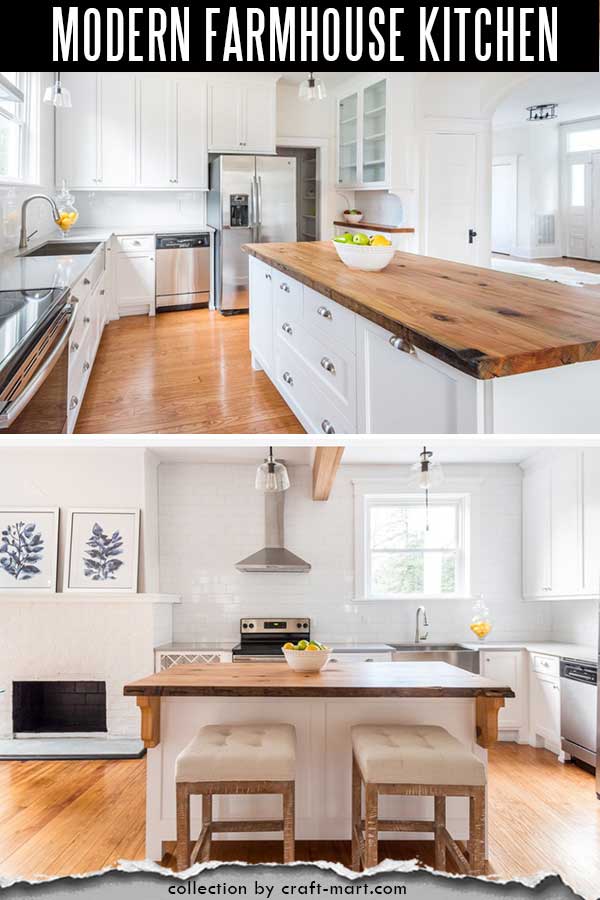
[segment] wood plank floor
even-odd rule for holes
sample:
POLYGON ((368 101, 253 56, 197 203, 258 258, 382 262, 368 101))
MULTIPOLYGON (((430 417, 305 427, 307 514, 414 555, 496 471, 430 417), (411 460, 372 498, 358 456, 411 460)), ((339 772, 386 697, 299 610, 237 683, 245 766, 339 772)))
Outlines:
MULTIPOLYGON (((0 877, 79 874, 114 865, 118 859, 142 859, 144 854, 145 760, 120 761, 0 762, 0 877)), ((490 874, 503 878, 543 871, 558 871, 573 890, 588 899, 600 897, 600 801, 596 798, 594 777, 572 765, 560 766, 555 756, 546 751, 510 744, 500 744, 490 752, 489 789, 490 841, 490 874)), ((220 842, 214 842, 215 858, 253 862, 281 861, 281 844, 277 842, 220 842)), ((348 842, 297 842, 298 858, 310 861, 321 859, 350 863, 348 842)), ((418 856, 423 862, 432 862, 428 843, 382 842, 381 856, 408 859, 418 856)), ((162 862, 171 864, 170 846, 162 862)))
POLYGON ((596 274, 600 274, 600 262, 567 257, 545 258, 536 258, 530 259, 494 253, 492 257, 502 259, 509 259, 537 264, 561 267, 570 267, 580 271, 596 274))
POLYGON ((203 309, 162 314, 152 318, 141 316, 127 317, 108 324, 103 335, 77 424, 77 433, 304 433, 302 426, 264 373, 252 371, 248 343, 248 315, 225 317, 216 312, 203 309))

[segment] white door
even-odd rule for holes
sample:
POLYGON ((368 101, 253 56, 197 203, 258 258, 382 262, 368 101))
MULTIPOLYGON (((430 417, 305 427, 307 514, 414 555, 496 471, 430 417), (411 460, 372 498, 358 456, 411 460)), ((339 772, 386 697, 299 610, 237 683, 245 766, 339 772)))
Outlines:
POLYGON ((208 188, 207 124, 206 115, 206 84, 192 80, 178 81, 176 87, 177 121, 177 150, 176 181, 178 187, 199 189, 208 188))
POLYGON ((567 156, 564 172, 563 197, 563 209, 565 214, 566 252, 567 256, 575 258, 589 258, 591 247, 590 235, 591 227, 592 185, 592 153, 574 153, 567 156))
POLYGON ((173 94, 176 86, 169 79, 151 76, 141 77, 138 84, 139 124, 139 185, 150 187, 174 187, 176 183, 175 162, 173 156, 175 129, 173 94))
POLYGON ((98 168, 98 77, 96 73, 81 72, 63 73, 63 84, 71 92, 72 107, 67 109, 61 108, 56 109, 56 172, 58 186, 64 179, 70 188, 93 188, 97 187, 98 168))
POLYGON ((99 76, 99 121, 100 137, 99 182, 102 187, 124 188, 135 186, 135 81, 133 76, 121 73, 107 73, 99 76))
POLYGON ((241 100, 243 89, 236 84, 219 81, 208 86, 209 143, 209 151, 244 151, 241 134, 241 100))
POLYGON ((427 141, 426 187, 426 254, 434 257, 473 264, 477 264, 477 228, 478 138, 476 134, 439 132, 428 134, 427 141))
POLYGON ((526 598, 548 597, 552 589, 551 572, 551 542, 552 538, 551 521, 551 469, 549 464, 545 462, 525 471, 523 482, 523 593, 526 598))
POLYGON ((508 254, 512 253, 517 243, 516 225, 517 219, 517 163, 516 158, 499 158, 493 161, 492 174, 492 251, 496 253, 508 254))
POLYGON ((244 152, 275 153, 275 115, 276 101, 275 86, 270 84, 259 84, 257 85, 248 85, 243 92, 242 117, 244 152))

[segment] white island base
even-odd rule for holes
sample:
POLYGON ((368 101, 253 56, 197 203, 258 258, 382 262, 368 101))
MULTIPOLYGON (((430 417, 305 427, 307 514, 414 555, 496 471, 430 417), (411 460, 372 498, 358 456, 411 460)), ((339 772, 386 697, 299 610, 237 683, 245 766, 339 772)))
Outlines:
MULTIPOLYGON (((351 756, 350 727, 356 724, 428 724, 443 726, 487 765, 487 752, 476 743, 475 699, 471 698, 404 698, 354 697, 346 698, 162 697, 160 720, 160 744, 148 750, 146 849, 147 859, 160 860, 163 853, 163 842, 176 840, 175 785, 175 759, 201 726, 208 724, 238 724, 289 723, 295 726, 297 735, 296 817, 296 838, 300 840, 349 840, 351 835, 351 756)), ((214 819, 272 819, 281 817, 281 798, 265 796, 229 796, 214 799, 214 819)), ((433 799, 414 797, 383 797, 380 802, 380 813, 384 818, 433 819, 433 799)), ((468 799, 450 797, 447 802, 447 822, 450 833, 457 841, 468 838, 468 799)), ((192 797, 192 836, 195 841, 201 827, 201 797, 192 797)), ((263 833, 258 835, 245 834, 243 839, 281 838, 278 834, 263 833)), ((432 839, 434 835, 404 833, 400 839, 432 839)))

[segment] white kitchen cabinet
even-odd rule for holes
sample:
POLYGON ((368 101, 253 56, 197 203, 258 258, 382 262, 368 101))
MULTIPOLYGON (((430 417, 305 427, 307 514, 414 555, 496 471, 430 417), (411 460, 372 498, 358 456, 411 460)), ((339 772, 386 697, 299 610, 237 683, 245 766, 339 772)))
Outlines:
POLYGON ((600 581, 600 449, 591 448, 581 451, 580 456, 581 473, 580 484, 582 503, 582 528, 583 582, 582 593, 587 596, 598 597, 600 581))
POLYGON ((119 315, 155 314, 155 259, 154 252, 141 251, 139 252, 118 252, 117 257, 115 279, 116 302, 119 315))
POLYGON ((252 362, 255 369, 264 368, 268 373, 273 370, 273 275, 270 267, 255 258, 251 258, 249 271, 250 285, 250 346, 252 354, 252 362))
POLYGON ((519 743, 527 743, 528 738, 527 729, 528 708, 526 652, 519 650, 480 650, 480 671, 484 676, 511 687, 515 693, 515 697, 506 699, 504 708, 500 710, 498 719, 500 740, 514 740, 517 733, 519 743))
POLYGON ((176 170, 174 175, 176 187, 190 189, 208 189, 207 114, 206 83, 197 80, 179 80, 175 84, 176 146, 176 170))
POLYGON ((530 695, 529 702, 530 712, 529 716, 530 744, 534 746, 543 746, 557 754, 560 752, 560 695, 559 662, 558 657, 548 657, 538 654, 530 654, 530 695))
POLYGON ((476 431, 476 384, 474 379, 420 350, 408 350, 402 338, 357 315, 356 327, 357 334, 358 433, 470 433, 476 431))
POLYGON ((237 81, 228 82, 220 80, 209 84, 208 89, 209 151, 215 152, 262 153, 274 153, 276 141, 276 90, 274 82, 264 83, 241 83, 237 81))
POLYGON ((337 159, 338 185, 362 190, 386 188, 389 181, 390 155, 390 132, 389 87, 387 78, 378 78, 358 87, 338 100, 337 159))
POLYGON ((139 163, 138 184, 143 187, 173 187, 175 175, 174 144, 175 124, 173 113, 173 84, 170 80, 157 76, 140 79, 138 83, 139 135, 139 163))
POLYGON ((59 186, 64 179, 70 188, 93 188, 97 187, 98 171, 98 107, 98 74, 91 72, 65 72, 62 76, 63 85, 71 92, 72 108, 56 108, 56 181, 59 186))
MULTIPOLYGON (((136 183, 135 149, 136 145, 136 120, 135 81, 132 75, 124 73, 104 73, 97 76, 99 97, 98 136, 98 170, 96 186, 120 189, 133 187, 136 183)), ((80 141, 85 143, 85 137, 80 141)))
POLYGON ((537 461, 536 465, 524 471, 522 495, 523 582, 523 594, 525 599, 546 597, 551 591, 551 471, 549 459, 537 461))
POLYGON ((337 653, 333 651, 327 664, 327 668, 332 668, 344 665, 360 663, 387 662, 392 662, 392 652, 376 651, 370 653, 352 652, 345 652, 337 653))

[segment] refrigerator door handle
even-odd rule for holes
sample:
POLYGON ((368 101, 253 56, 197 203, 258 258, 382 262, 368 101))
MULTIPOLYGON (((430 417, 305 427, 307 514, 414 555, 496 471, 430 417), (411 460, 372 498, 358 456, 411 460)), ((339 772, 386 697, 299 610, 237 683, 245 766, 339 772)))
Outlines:
POLYGON ((257 223, 260 227, 262 224, 262 180, 261 176, 258 176, 257 181, 257 223))

